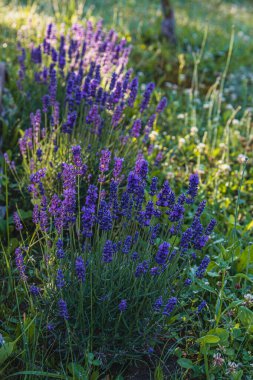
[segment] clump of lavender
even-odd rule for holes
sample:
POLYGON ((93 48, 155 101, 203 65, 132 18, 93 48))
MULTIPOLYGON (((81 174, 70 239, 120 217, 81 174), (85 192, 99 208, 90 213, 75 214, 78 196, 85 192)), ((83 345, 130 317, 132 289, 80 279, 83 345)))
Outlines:
MULTIPOLYGON (((64 159, 67 163, 69 151, 66 142, 62 135, 67 134, 69 143, 76 141, 81 141, 81 145, 72 146, 73 161, 76 168, 85 175, 85 165, 90 162, 94 163, 95 149, 101 149, 100 181, 104 182, 107 171, 106 146, 114 145, 115 152, 123 147, 126 153, 125 159, 129 161, 133 160, 133 151, 137 154, 138 144, 135 140, 143 137, 144 149, 148 149, 150 133, 156 120, 166 107, 166 98, 162 98, 157 107, 151 104, 151 97, 155 87, 153 83, 148 84, 143 94, 139 94, 138 78, 132 78, 133 70, 126 70, 130 49, 125 40, 119 40, 117 34, 113 30, 109 32, 104 31, 101 23, 94 25, 88 21, 85 27, 75 23, 65 34, 59 32, 54 24, 49 24, 43 40, 38 46, 28 43, 28 48, 22 47, 23 57, 20 62, 22 75, 20 79, 25 87, 25 78, 24 61, 31 59, 30 65, 36 81, 44 93, 42 97, 42 107, 31 114, 31 127, 25 130, 24 136, 20 138, 19 145, 27 176, 31 175, 32 181, 42 180, 42 168, 50 165, 51 179, 48 183, 44 183, 45 195, 57 176, 58 161, 64 159), (129 121, 129 108, 135 107, 136 99, 140 97, 140 106, 141 116, 137 119, 134 114, 129 121), (92 146, 93 154, 87 154, 80 155, 80 148, 88 151, 92 146), (63 93, 63 97, 59 95, 59 87, 63 93)), ((121 162, 116 159, 114 171, 115 180, 120 181, 121 162)))

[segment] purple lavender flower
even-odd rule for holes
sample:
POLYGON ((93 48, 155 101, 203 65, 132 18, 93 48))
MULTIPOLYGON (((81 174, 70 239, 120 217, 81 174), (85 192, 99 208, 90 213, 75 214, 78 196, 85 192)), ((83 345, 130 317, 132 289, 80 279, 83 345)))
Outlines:
POLYGON ((121 104, 119 105, 118 105, 114 111, 113 115, 112 116, 112 125, 113 127, 117 127, 119 124, 122 117, 123 111, 124 109, 122 104, 121 104))
POLYGON ((109 88, 110 92, 114 89, 116 82, 117 78, 117 74, 114 72, 113 71, 110 84, 109 88))
POLYGON ((133 107, 138 93, 138 79, 137 77, 133 79, 129 86, 130 92, 128 100, 128 105, 131 107, 133 107))
POLYGON ((210 258, 207 256, 205 256, 199 266, 196 272, 196 276, 201 279, 201 277, 202 279, 210 262, 210 258))
POLYGON ((59 240, 56 243, 56 254, 58 259, 63 259, 65 255, 63 248, 63 241, 61 239, 57 239, 59 240))
POLYGON ((85 205, 91 209, 93 213, 94 211, 95 213, 97 198, 98 200, 98 189, 97 187, 93 185, 89 185, 85 202, 85 205))
POLYGON ((100 206, 98 214, 98 219, 99 225, 101 230, 106 231, 110 231, 112 228, 112 216, 110 210, 106 201, 104 200, 102 200, 100 204, 100 206))
POLYGON ((45 177, 46 173, 46 168, 45 168, 38 170, 36 173, 32 174, 31 173, 30 180, 33 185, 34 184, 38 184, 41 180, 41 179, 45 177))
POLYGON ((159 312, 161 309, 163 305, 163 299, 161 295, 160 297, 155 300, 153 307, 154 311, 159 312))
POLYGON ((16 266, 17 268, 21 279, 24 281, 28 278, 27 277, 25 273, 26 266, 25 266, 23 257, 21 248, 19 246, 15 251, 15 260, 16 266))
POLYGON ((157 114, 158 113, 162 113, 166 107, 167 105, 167 98, 165 97, 163 97, 159 103, 156 109, 157 114))
POLYGON ((158 267, 154 267, 150 269, 150 272, 151 276, 156 276, 160 274, 160 268, 158 267))
POLYGON ((65 282, 64 275, 62 269, 58 269, 56 279, 56 286, 60 289, 64 287, 66 283, 65 282))
POLYGON ((79 168, 82 167, 83 163, 82 165, 81 150, 81 146, 79 145, 75 146, 72 146, 73 161, 75 165, 79 168))
POLYGON ((93 231, 92 231, 95 220, 95 213, 94 215, 95 210, 94 208, 88 207, 86 207, 86 206, 82 208, 82 218, 81 216, 82 224, 82 233, 84 236, 85 237, 92 237, 93 233, 93 231))
POLYGON ((156 239, 157 239, 160 229, 160 227, 161 227, 159 223, 157 224, 151 228, 151 232, 150 243, 152 245, 154 245, 156 239))
POLYGON ((128 254, 131 248, 132 242, 132 236, 127 236, 124 242, 122 249, 122 253, 127 254, 128 254))
POLYGON ((152 196, 154 196, 157 192, 158 177, 153 177, 151 182, 149 194, 152 196))
POLYGON ((38 286, 32 285, 30 287, 30 292, 32 296, 37 297, 40 295, 40 288, 36 287, 38 286))
POLYGON ((138 264, 136 268, 135 274, 135 278, 136 276, 137 278, 146 273, 147 273, 148 269, 148 263, 146 260, 144 261, 143 262, 138 264))
POLYGON ((199 313, 201 313, 203 309, 207 306, 207 304, 205 300, 203 300, 199 305, 196 312, 199 313))
POLYGON ((142 128, 141 119, 138 119, 134 121, 131 131, 131 136, 137 138, 140 136, 141 126, 142 128))
POLYGON ((119 304, 118 307, 120 312, 122 312, 126 311, 127 307, 127 301, 124 299, 122 299, 119 304))
POLYGON ((82 257, 80 256, 76 258, 75 267, 77 277, 80 282, 84 282, 85 280, 85 271, 86 273, 84 261, 82 257))
POLYGON ((111 152, 108 150, 105 149, 101 151, 101 156, 100 160, 99 169, 101 173, 104 173, 109 170, 109 165, 111 157, 111 152))
POLYGON ((141 156, 137 158, 135 165, 135 173, 139 175, 142 179, 146 179, 148 172, 148 162, 141 156))
POLYGON ((18 213, 16 211, 13 215, 13 219, 15 226, 15 227, 17 231, 21 231, 23 229, 23 225, 22 224, 18 213))
POLYGON ((62 132, 64 133, 71 134, 74 128, 77 118, 77 112, 75 111, 71 111, 73 112, 68 113, 67 117, 67 121, 66 122, 62 124, 62 132))
POLYGON ((158 251, 155 257, 155 261, 160 265, 161 265, 165 264, 168 256, 170 245, 169 243, 165 242, 164 242, 159 246, 158 251))
POLYGON ((212 219, 209 223, 207 227, 206 228, 205 233, 207 236, 211 235, 211 234, 213 231, 216 224, 216 220, 214 219, 212 219))
POLYGON ((191 285, 192 281, 192 280, 188 278, 188 279, 185 280, 184 285, 189 286, 191 285))
POLYGON ((124 158, 115 157, 114 160, 113 176, 115 180, 119 180, 118 179, 120 175, 122 170, 122 166, 124 161, 124 158))
POLYGON ((163 314, 167 316, 171 316, 170 315, 173 311, 176 305, 178 300, 177 299, 176 297, 171 297, 168 301, 164 308, 163 314))
POLYGON ((188 197, 189 196, 186 200, 187 203, 193 203, 194 200, 197 195, 198 191, 199 182, 199 178, 198 174, 191 174, 190 178, 189 179, 189 185, 187 193, 188 197))
POLYGON ((203 212, 204 210, 206 205, 206 201, 205 200, 201 202, 198 207, 195 214, 195 217, 199 218, 203 212))
POLYGON ((152 93, 155 87, 154 83, 149 83, 146 87, 145 91, 143 95, 143 99, 140 108, 140 112, 143 113, 147 108, 149 104, 152 93))
POLYGON ((32 219, 34 224, 39 224, 40 217, 39 212, 39 206, 36 204, 35 203, 33 210, 33 217, 32 219))
POLYGON ((133 252, 133 254, 131 256, 132 260, 135 261, 139 258, 139 256, 137 252, 133 252))
POLYGON ((102 258, 102 260, 104 263, 108 263, 112 262, 113 258, 114 250, 113 244, 111 240, 107 240, 104 246, 102 258))
POLYGON ((171 211, 169 213, 169 220, 172 222, 176 222, 182 220, 184 216, 185 209, 182 204, 176 203, 173 207, 171 211))
POLYGON ((173 191, 171 189, 169 185, 168 181, 165 181, 161 190, 158 194, 158 199, 156 203, 158 206, 165 207, 172 207, 175 202, 175 195, 173 191))
POLYGON ((67 320, 69 319, 69 315, 67 307, 67 303, 62 299, 61 298, 58 302, 58 304, 59 316, 64 319, 67 320))
POLYGON ((182 235, 181 242, 180 240, 180 245, 184 250, 188 249, 191 242, 191 240, 193 236, 193 230, 190 228, 188 228, 182 235))

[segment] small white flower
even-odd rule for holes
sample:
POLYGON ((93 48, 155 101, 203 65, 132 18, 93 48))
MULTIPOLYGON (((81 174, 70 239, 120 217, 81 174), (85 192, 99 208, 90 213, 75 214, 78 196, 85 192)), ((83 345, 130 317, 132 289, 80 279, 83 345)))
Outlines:
POLYGON ((229 173, 231 170, 231 169, 230 165, 226 164, 222 164, 220 167, 220 171, 225 173, 229 173))
POLYGON ((179 148, 181 148, 186 142, 187 141, 183 138, 179 138, 179 148))
POLYGON ((234 362, 228 362, 228 369, 227 374, 235 373, 239 366, 239 365, 234 362))
POLYGON ((213 355, 213 364, 214 366, 218 366, 219 367, 223 365, 225 360, 224 359, 221 355, 220 353, 217 353, 213 355))
POLYGON ((240 123, 241 122, 237 119, 233 119, 232 124, 235 125, 239 125, 240 123))
POLYGON ((177 119, 185 119, 185 115, 186 114, 182 113, 177 115, 177 119))
POLYGON ((152 131, 149 135, 149 137, 151 141, 155 141, 158 135, 158 132, 154 131, 152 131))
POLYGON ((196 148, 197 148, 197 151, 201 153, 205 150, 206 145, 203 143, 199 143, 196 148))
POLYGON ((247 156, 243 154, 239 154, 237 158, 237 160, 240 164, 244 164, 248 159, 248 157, 247 156))
POLYGON ((245 301, 246 299, 246 303, 251 304, 253 304, 253 295, 248 293, 249 294, 245 294, 244 297, 245 301))
POLYGON ((195 126, 193 126, 192 128, 191 126, 190 133, 192 135, 193 135, 197 134, 198 130, 199 129, 195 126))

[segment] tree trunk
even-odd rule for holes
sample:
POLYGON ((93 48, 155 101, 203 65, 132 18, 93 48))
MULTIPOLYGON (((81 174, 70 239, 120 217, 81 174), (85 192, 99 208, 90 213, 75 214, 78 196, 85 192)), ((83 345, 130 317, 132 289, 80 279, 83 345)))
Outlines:
POLYGON ((177 41, 176 39, 175 28, 175 18, 174 13, 171 2, 170 0, 161 0, 163 14, 162 29, 162 33, 168 40, 172 45, 176 45, 177 41))

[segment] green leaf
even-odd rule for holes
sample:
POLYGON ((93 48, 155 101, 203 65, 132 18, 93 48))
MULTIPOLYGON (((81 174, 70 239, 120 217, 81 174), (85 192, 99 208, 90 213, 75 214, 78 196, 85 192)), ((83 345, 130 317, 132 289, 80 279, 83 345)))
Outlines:
POLYGON ((183 358, 179 358, 181 359, 178 359, 177 363, 183 368, 187 369, 191 369, 195 367, 194 366, 191 360, 189 359, 183 358))
POLYGON ((90 380, 98 380, 99 376, 100 375, 98 370, 94 371, 93 371, 90 377, 90 380))
POLYGON ((220 338, 220 344, 222 345, 226 345, 228 344, 229 332, 226 330, 222 328, 214 328, 216 329, 211 329, 208 333, 208 335, 212 335, 216 336, 220 338))
POLYGON ((8 359, 9 355, 10 357, 12 353, 15 345, 15 342, 6 342, 0 349, 0 365, 4 363, 6 359, 8 359))
POLYGON ((232 374, 231 379, 234 380, 241 380, 243 375, 243 370, 240 370, 236 372, 237 373, 232 374))
POLYGON ((163 371, 160 365, 158 365, 155 370, 154 375, 154 380, 164 380, 164 376, 163 371))
POLYGON ((253 281, 250 277, 243 273, 238 273, 235 275, 231 277, 236 278, 242 278, 248 281, 253 283, 253 281))
POLYGON ((92 361, 92 365, 95 366, 101 366, 102 363, 101 362, 99 359, 96 359, 92 361))
POLYGON ((206 345, 204 344, 214 344, 219 342, 220 340, 221 339, 217 336, 213 335, 206 335, 202 337, 197 340, 198 343, 206 345))
POLYGON ((249 309, 247 307, 241 306, 239 309, 238 313, 238 317, 243 326, 247 327, 251 331, 253 331, 253 312, 249 309))
POLYGON ((247 269, 247 273, 253 274, 253 245, 249 246, 242 252, 242 253, 238 259, 236 265, 236 271, 240 273, 243 272, 245 272, 247 269))
POLYGON ((70 363, 67 367, 67 368, 74 378, 76 380, 88 380, 87 374, 85 370, 80 364, 76 363, 70 363))

